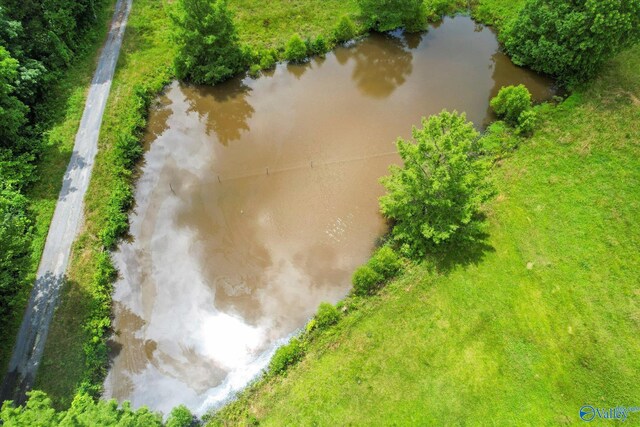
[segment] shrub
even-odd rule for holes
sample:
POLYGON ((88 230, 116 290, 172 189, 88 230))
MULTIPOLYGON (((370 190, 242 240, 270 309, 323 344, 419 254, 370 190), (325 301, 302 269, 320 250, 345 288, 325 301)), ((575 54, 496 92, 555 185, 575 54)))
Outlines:
POLYGON ((340 317, 340 313, 335 306, 331 304, 326 302, 322 302, 319 307, 318 311, 315 317, 316 324, 319 329, 325 329, 335 324, 339 321, 340 317))
POLYGON ((605 61, 628 46, 640 40, 640 0, 605 1, 587 0, 574 1, 554 0, 528 0, 518 16, 506 26, 502 37, 507 51, 516 64, 529 66, 533 69, 559 78, 561 82, 569 84, 586 80, 594 75, 605 61))
POLYGON ((499 91, 498 95, 491 100, 490 105, 498 117, 503 118, 512 126, 517 126, 518 124, 520 115, 524 112, 530 109, 532 104, 531 99, 531 95, 527 88, 522 84, 517 86, 510 86, 504 87, 499 91))
POLYGON ((173 408, 169 416, 165 425, 167 427, 189 427, 197 425, 196 419, 186 406, 180 405, 174 408, 173 408))
POLYGON ((277 61, 277 56, 276 52, 272 49, 268 50, 263 50, 260 54, 260 59, 259 63, 260 69, 264 70, 268 70, 274 68, 277 61))
POLYGON ((304 61, 307 57, 307 48, 304 42, 298 34, 293 34, 287 43, 285 51, 284 56, 288 61, 296 63, 300 63, 304 61))
POLYGON ((291 366, 300 361, 304 353, 303 344, 299 338, 293 338, 289 343, 277 349, 270 363, 270 371, 275 374, 281 374, 285 372, 289 366, 291 366))
POLYGON ((384 246, 377 250, 369 261, 368 264, 374 271, 378 273, 386 280, 395 277, 400 270, 402 266, 400 258, 392 248, 388 246, 384 246))
POLYGON ((381 211, 384 216, 394 221, 392 236, 403 248, 403 252, 412 257, 421 258, 437 245, 450 240, 473 240, 477 234, 480 221, 479 211, 483 203, 493 194, 492 187, 487 181, 488 165, 486 160, 477 156, 479 150, 478 135, 471 122, 467 122, 465 114, 443 112, 422 121, 423 129, 413 128, 413 141, 397 140, 397 147, 404 166, 390 166, 391 175, 380 179, 388 193, 380 198, 381 211))
POLYGON ((532 109, 528 109, 530 110, 523 111, 518 118, 518 123, 516 127, 516 133, 520 135, 528 136, 532 134, 537 124, 538 118, 537 113, 532 109))
POLYGON ((333 32, 335 41, 339 43, 342 42, 348 41, 354 38, 356 34, 356 28, 354 22, 346 15, 341 17, 340 21, 338 23, 333 32))
POLYGON ((423 0, 389 0, 382 2, 379 0, 358 0, 360 7, 362 16, 368 28, 378 31, 388 31, 399 27, 403 27, 409 32, 416 32, 424 29, 426 22, 426 17, 427 11, 423 4, 423 0))
POLYGON ((314 55, 323 55, 329 50, 329 46, 325 38, 321 35, 314 40, 314 41, 310 43, 310 46, 309 51, 314 55))
POLYGON ((467 2, 465 1, 457 0, 453 3, 452 0, 426 0, 425 3, 426 14, 429 21, 434 21, 438 19, 447 14, 452 13, 457 9, 467 7, 467 2))
POLYGON ((363 265, 355 271, 352 277, 352 281, 354 288, 356 294, 362 296, 371 293, 379 284, 383 282, 384 278, 381 274, 372 269, 369 265, 363 265))

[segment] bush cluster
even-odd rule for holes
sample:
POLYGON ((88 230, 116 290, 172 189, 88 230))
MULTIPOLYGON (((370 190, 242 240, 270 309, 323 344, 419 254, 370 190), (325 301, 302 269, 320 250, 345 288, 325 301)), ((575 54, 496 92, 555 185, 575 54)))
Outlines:
POLYGON ((510 86, 504 87, 499 91, 498 95, 491 100, 490 105, 498 117, 504 119, 507 123, 515 128, 517 134, 526 135, 530 135, 534 130, 537 123, 537 114, 532 108, 532 98, 530 92, 523 84, 516 86, 510 86))
POLYGON ((171 427, 190 427, 200 425, 197 420, 186 407, 182 405, 173 409, 164 424, 162 414, 150 411, 146 406, 133 411, 129 402, 124 402, 120 407, 115 400, 94 399, 86 393, 79 393, 75 396, 69 409, 58 411, 53 407, 51 399, 43 391, 31 391, 27 393, 29 398, 26 404, 15 408, 6 401, 0 409, 0 426, 4 423, 8 426, 31 426, 48 427, 71 426, 118 426, 171 427))
POLYGON ((402 265, 400 258, 395 251, 388 246, 384 246, 378 249, 366 264, 358 268, 354 273, 352 277, 352 282, 355 294, 362 296, 369 294, 375 291, 380 285, 396 276, 400 272, 402 265))
POLYGON ((304 348, 303 341, 298 337, 291 339, 289 343, 277 349, 271 360, 269 367, 271 373, 276 374, 283 374, 288 368, 301 360, 304 354, 304 348))
POLYGON ((347 16, 342 16, 333 31, 334 40, 336 43, 340 43, 348 41, 352 39, 356 36, 357 32, 355 25, 351 19, 347 16))
POLYGON ((314 318, 315 323, 316 327, 320 330, 324 330, 337 323, 340 318, 340 314, 337 308, 332 304, 326 302, 322 302, 319 306, 318 311, 314 318))
POLYGON ((285 46, 284 57, 287 61, 294 63, 303 63, 311 56, 316 55, 320 56, 325 54, 331 47, 330 43, 321 35, 314 39, 308 38, 303 41, 299 34, 293 34, 285 46))
POLYGON ((295 63, 299 63, 303 62, 307 59, 308 55, 307 50, 307 46, 300 36, 297 34, 293 34, 287 43, 284 54, 284 58, 289 61, 295 63))
POLYGON ((378 31, 387 31, 402 27, 409 32, 415 32, 424 30, 427 20, 427 12, 423 0, 389 0, 385 1, 373 0, 358 0, 362 17, 368 28, 378 31))

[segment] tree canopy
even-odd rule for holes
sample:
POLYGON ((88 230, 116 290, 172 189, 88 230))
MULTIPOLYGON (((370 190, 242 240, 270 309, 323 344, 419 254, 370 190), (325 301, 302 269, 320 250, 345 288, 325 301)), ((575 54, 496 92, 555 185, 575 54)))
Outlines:
POLYGON ((87 34, 93 27, 96 21, 96 10, 102 0, 0 0, 0 338, 11 331, 5 326, 8 318, 20 298, 20 289, 26 289, 31 263, 31 237, 32 215, 29 211, 29 200, 22 194, 36 178, 35 164, 43 149, 42 131, 54 113, 41 106, 46 94, 88 39, 87 34))
POLYGON ((479 134, 467 120, 465 115, 444 111, 439 114, 422 120, 423 129, 413 128, 413 141, 397 140, 397 147, 404 166, 391 166, 389 175, 380 180, 388 192, 380 198, 381 213, 393 221, 392 237, 401 245, 402 252, 413 257, 423 257, 438 244, 455 239, 466 239, 474 237, 479 221, 480 206, 492 195, 492 188, 486 178, 488 170, 486 162, 477 155, 479 134))
POLYGON ((503 39, 507 51, 516 64, 528 66, 537 71, 552 75, 569 84, 586 80, 593 76, 603 62, 629 45, 640 40, 640 0, 529 0, 518 16, 508 24, 503 35, 503 39))
POLYGON ((238 43, 238 38, 231 14, 227 6, 226 0, 178 0, 172 18, 175 25, 174 38, 179 47, 175 62, 176 73, 178 78, 201 84, 214 84, 229 78, 241 70, 244 64, 243 55, 238 43))
POLYGON ((186 427, 198 425, 198 421, 187 408, 182 405, 174 408, 164 424, 160 413, 151 412, 146 406, 134 411, 128 401, 120 406, 115 400, 95 400, 87 394, 81 393, 76 395, 70 407, 63 411, 57 411, 53 408, 51 399, 43 391, 31 391, 27 403, 21 406, 14 406, 11 401, 4 402, 0 411, 0 423, 7 427, 29 427, 88 426, 131 426, 160 427, 164 425, 172 427, 186 427))

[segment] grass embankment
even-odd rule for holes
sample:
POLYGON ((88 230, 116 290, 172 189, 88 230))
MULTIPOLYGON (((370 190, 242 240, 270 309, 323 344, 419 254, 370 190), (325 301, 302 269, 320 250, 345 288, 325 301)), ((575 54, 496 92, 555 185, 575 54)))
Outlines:
POLYGON ((413 267, 381 293, 347 315, 321 339, 312 343, 304 360, 282 375, 260 382, 219 414, 217 421, 233 424, 259 420, 260 425, 389 425, 399 422, 420 425, 557 425, 582 423, 577 414, 583 404, 608 407, 636 405, 640 390, 640 288, 637 275, 640 262, 640 225, 637 221, 640 196, 640 45, 610 61, 600 77, 557 106, 541 108, 542 123, 536 134, 496 167, 493 174, 499 194, 488 207, 488 238, 483 249, 473 254, 454 254, 447 264, 431 261, 413 267))
MULTIPOLYGON (((34 219, 31 273, 28 283, 33 283, 58 197, 62 184, 63 176, 72 152, 75 137, 82 115, 89 87, 97 62, 101 46, 106 38, 116 0, 106 0, 97 7, 96 25, 94 29, 84 36, 86 44, 77 55, 72 66, 65 73, 42 103, 35 108, 35 115, 39 118, 38 126, 43 129, 43 151, 37 166, 37 180, 26 194, 29 201, 29 209, 34 219)), ((28 299, 31 287, 22 289, 20 309, 14 310, 12 322, 0 334, 0 367, 3 376, 7 367, 28 299)))

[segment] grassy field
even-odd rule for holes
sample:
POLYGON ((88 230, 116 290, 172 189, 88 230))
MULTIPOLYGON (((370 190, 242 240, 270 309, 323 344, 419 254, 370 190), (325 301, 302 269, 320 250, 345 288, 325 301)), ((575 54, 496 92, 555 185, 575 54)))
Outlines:
MULTIPOLYGON (((93 31, 87 35, 87 45, 78 55, 73 64, 34 113, 38 116, 45 116, 46 120, 39 123, 44 129, 44 150, 37 166, 38 181, 30 188, 26 194, 30 201, 29 208, 34 216, 34 239, 32 245, 32 271, 31 280, 35 281, 35 276, 62 183, 62 179, 72 152, 76 132, 80 122, 86 98, 101 46, 106 38, 108 27, 116 0, 108 0, 103 3, 103 7, 97 11, 97 24, 93 31)), ((12 324, 0 334, 0 368, 5 372, 22 318, 31 288, 25 288, 22 295, 23 309, 15 311, 12 324)))
MULTIPOLYGON (((259 421, 261 425, 568 425, 582 423, 577 414, 583 403, 601 407, 638 405, 640 393, 640 285, 637 268, 640 263, 640 225, 637 221, 640 199, 640 45, 608 63, 602 76, 556 107, 544 107, 540 131, 494 169, 494 177, 500 194, 488 207, 489 238, 477 253, 458 255, 446 263, 426 262, 413 268, 383 292, 346 317, 322 339, 312 344, 307 356, 285 376, 259 383, 219 414, 218 422, 233 424, 259 421)), ((630 417, 629 422, 640 424, 640 413, 630 417)))

